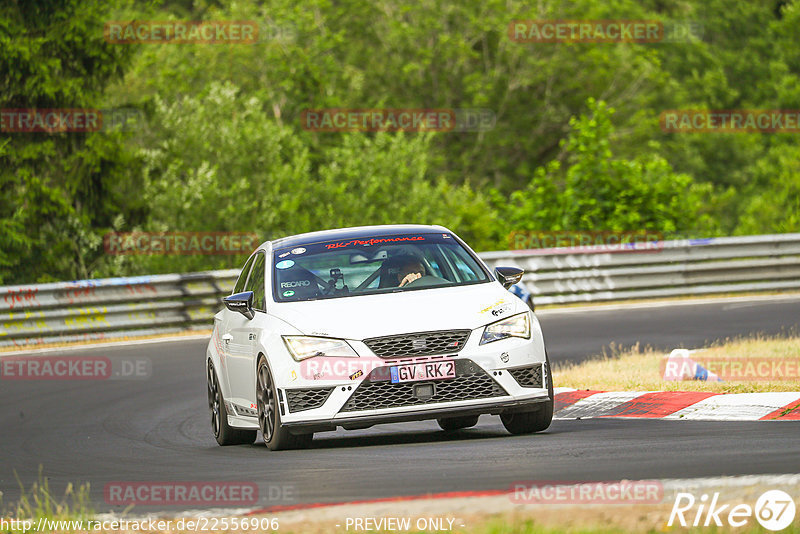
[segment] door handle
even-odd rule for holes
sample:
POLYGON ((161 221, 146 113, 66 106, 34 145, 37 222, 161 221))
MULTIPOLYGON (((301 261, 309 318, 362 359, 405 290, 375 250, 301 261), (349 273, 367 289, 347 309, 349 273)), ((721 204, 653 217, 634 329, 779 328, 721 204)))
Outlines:
POLYGON ((221 338, 225 343, 229 343, 233 338, 234 337, 230 334, 225 334, 221 336, 221 338))

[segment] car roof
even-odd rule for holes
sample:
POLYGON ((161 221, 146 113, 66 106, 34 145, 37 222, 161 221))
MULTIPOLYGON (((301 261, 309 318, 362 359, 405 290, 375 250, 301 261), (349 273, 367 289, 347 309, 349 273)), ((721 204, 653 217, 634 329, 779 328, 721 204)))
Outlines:
POLYGON ((403 225, 381 225, 354 227, 311 232, 282 238, 272 241, 273 249, 295 247, 332 240, 343 240, 382 236, 402 235, 412 233, 453 233, 445 227, 434 225, 423 225, 405 224, 403 225))

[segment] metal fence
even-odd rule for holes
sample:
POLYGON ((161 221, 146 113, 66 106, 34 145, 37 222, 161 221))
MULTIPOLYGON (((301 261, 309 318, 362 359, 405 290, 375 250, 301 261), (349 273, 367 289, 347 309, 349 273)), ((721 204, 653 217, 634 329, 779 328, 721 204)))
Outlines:
POLYGON ((210 329, 213 323, 212 316, 221 308, 220 297, 231 292, 239 270, 222 270, 209 272, 101 279, 23 286, 0 287, 0 346, 27 346, 61 341, 96 340, 184 331, 188 329, 210 329))
POLYGON ((604 246, 587 247, 579 250, 490 252, 480 255, 491 267, 502 265, 516 266, 525 269, 524 284, 534 297, 537 305, 629 299, 642 299, 688 295, 792 289, 800 289, 800 234, 778 234, 758 236, 714 238, 670 241, 614 247, 604 246))
MULTIPOLYGON (((800 234, 775 235, 671 241, 613 247, 599 246, 570 249, 488 252, 480 255, 492 267, 507 265, 525 269, 524 285, 533 295, 537 305, 771 290, 800 289, 800 234)), ((230 292, 238 273, 237 269, 208 272, 90 280, 25 286, 0 287, 0 346, 27 346, 60 341, 93 340, 211 328, 213 315, 221 308, 219 298, 230 292)))

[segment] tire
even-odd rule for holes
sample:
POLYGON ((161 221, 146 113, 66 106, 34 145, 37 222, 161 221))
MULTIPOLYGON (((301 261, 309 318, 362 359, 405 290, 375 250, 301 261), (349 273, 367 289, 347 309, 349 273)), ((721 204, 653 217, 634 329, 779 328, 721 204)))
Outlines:
POLYGON ((265 444, 271 451, 306 448, 310 445, 313 439, 313 433, 297 435, 292 433, 286 428, 282 426, 275 385, 265 358, 261 355, 258 360, 256 378, 256 389, 259 425, 261 429, 265 444))
POLYGON ((554 393, 549 359, 546 354, 546 364, 547 372, 549 400, 540 404, 536 411, 516 412, 501 414, 501 420, 507 431, 514 435, 527 434, 546 430, 550 425, 552 421, 554 405, 554 393))
POLYGON ((479 415, 472 416, 466 416, 442 418, 436 420, 441 429, 445 431, 454 431, 475 426, 479 420, 479 415))
POLYGON ((211 412, 211 421, 212 431, 216 440, 219 445, 223 446, 247 444, 252 444, 256 440, 257 434, 257 430, 237 429, 230 426, 227 420, 228 414, 213 363, 209 359, 207 367, 208 399, 209 408, 211 412))

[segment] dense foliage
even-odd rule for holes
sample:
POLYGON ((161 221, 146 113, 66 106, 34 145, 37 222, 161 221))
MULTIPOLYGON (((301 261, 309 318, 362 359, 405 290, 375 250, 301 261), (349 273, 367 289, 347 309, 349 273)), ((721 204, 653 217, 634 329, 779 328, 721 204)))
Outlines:
POLYGON ((111 231, 255 231, 263 240, 305 231, 352 225, 413 222, 448 225, 479 250, 505 249, 512 230, 651 230, 697 236, 800 232, 800 145, 795 134, 741 133, 666 133, 658 126, 661 111, 673 109, 800 109, 800 0, 544 0, 537 2, 431 0, 417 4, 383 0, 270 0, 164 0, 146 3, 129 0, 9 0, 0 7, 0 108, 136 108, 147 116, 133 128, 92 132, 0 132, 0 284, 239 266, 238 256, 110 256, 103 251, 102 236, 111 231), (314 132, 301 127, 301 113, 308 108, 487 108, 497 116, 494 128, 483 131, 431 132, 314 132), (517 43, 508 37, 509 22, 527 19, 612 19, 678 21, 702 29, 690 38, 658 43, 517 43), (105 22, 133 20, 253 20, 260 27, 258 42, 250 44, 113 44, 103 37, 105 22))

